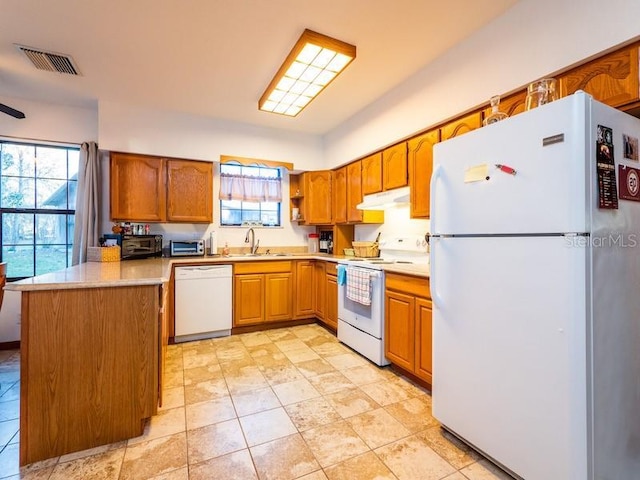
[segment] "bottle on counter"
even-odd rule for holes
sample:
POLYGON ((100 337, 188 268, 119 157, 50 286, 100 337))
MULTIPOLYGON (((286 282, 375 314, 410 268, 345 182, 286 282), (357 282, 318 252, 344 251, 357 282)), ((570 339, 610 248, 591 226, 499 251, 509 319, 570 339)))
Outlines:
POLYGON ((222 252, 223 256, 229 256, 230 252, 228 244, 228 242, 225 242, 225 245, 222 252))

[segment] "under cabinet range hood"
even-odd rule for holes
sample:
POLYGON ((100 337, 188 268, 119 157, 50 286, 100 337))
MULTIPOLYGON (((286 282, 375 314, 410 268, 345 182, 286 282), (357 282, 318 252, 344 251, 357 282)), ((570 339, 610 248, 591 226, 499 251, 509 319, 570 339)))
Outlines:
POLYGON ((355 207, 360 210, 384 210, 386 209, 409 204, 410 200, 410 188, 408 186, 373 194, 365 195, 362 202, 355 207))

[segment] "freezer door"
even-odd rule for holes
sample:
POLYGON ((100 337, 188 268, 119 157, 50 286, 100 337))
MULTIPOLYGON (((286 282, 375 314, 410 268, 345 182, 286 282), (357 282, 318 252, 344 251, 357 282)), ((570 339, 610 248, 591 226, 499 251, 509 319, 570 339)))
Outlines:
POLYGON ((582 480, 587 479, 585 320, 587 299, 585 259, 587 248, 579 240, 560 237, 498 238, 433 238, 431 247, 436 261, 432 266, 433 326, 433 415, 444 425, 515 473, 529 480, 553 479, 582 480))
POLYGON ((431 182, 431 234, 553 233, 586 231, 586 187, 585 166, 586 125, 591 105, 590 96, 576 94, 434 146, 434 171, 431 182), (515 175, 502 170, 495 165, 502 165, 515 169, 515 175))

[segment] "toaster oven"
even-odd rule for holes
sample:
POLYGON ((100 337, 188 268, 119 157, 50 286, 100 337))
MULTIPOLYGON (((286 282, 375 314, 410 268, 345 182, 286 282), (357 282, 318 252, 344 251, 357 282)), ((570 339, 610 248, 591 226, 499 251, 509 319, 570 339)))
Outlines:
POLYGON ((205 252, 205 244, 204 240, 180 241, 175 241, 171 240, 170 243, 170 257, 189 256, 204 256, 205 252))

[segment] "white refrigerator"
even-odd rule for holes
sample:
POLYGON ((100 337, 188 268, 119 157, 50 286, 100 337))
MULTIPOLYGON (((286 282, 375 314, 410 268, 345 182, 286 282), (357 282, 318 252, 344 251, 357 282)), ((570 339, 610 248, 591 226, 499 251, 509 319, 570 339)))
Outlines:
POLYGON ((640 205, 638 196, 640 120, 596 102, 581 92, 434 146, 434 171, 431 181, 431 292, 433 300, 433 413, 443 426, 518 477, 530 480, 607 480, 640 479, 640 205))

